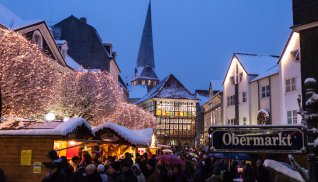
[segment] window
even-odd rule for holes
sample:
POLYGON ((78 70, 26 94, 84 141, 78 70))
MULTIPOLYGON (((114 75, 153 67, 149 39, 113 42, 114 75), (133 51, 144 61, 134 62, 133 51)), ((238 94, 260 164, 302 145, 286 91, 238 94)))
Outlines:
POLYGON ((242 95, 242 102, 246 102, 247 100, 247 96, 246 92, 243 92, 242 95))
POLYGON ((43 42, 41 33, 37 30, 33 33, 32 38, 32 43, 37 44, 39 48, 41 48, 42 50, 43 46, 43 42))
POLYGON ((289 78, 291 79, 287 79, 286 82, 286 93, 287 93, 291 92, 296 91, 296 78, 289 78))
POLYGON ((301 60, 300 55, 300 50, 298 49, 290 52, 292 57, 292 60, 296 62, 299 62, 301 60))
POLYGON ((264 86, 262 86, 261 90, 261 94, 262 98, 269 97, 270 95, 270 86, 268 85, 264 86))
POLYGON ((287 120, 288 124, 297 124, 297 110, 290 110, 292 111, 287 111, 287 120))
POLYGON ((247 121, 246 117, 243 117, 243 125, 247 125, 247 121))
POLYGON ((228 119, 228 125, 234 125, 234 119, 228 119))
POLYGON ((233 96, 227 97, 227 105, 229 106, 234 105, 235 101, 234 103, 234 95, 231 95, 233 96))

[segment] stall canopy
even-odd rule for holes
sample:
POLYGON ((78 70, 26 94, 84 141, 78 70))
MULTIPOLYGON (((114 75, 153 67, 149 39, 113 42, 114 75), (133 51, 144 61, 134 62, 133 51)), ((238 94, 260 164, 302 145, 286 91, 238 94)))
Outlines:
POLYGON ((87 121, 82 118, 72 118, 67 121, 63 122, 54 121, 50 122, 43 122, 23 120, 23 121, 10 120, 0 123, 0 136, 59 136, 64 137, 81 139, 85 139, 93 137, 92 127, 87 123, 87 121))
POLYGON ((103 124, 93 128, 93 132, 95 135, 95 139, 98 140, 102 140, 106 142, 127 144, 141 146, 149 146, 151 142, 153 130, 152 128, 143 129, 139 130, 132 130, 122 126, 112 123, 108 122, 108 123, 103 124))

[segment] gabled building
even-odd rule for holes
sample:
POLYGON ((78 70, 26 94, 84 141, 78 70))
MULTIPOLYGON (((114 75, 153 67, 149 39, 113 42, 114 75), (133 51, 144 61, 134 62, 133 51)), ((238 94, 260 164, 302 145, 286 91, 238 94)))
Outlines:
POLYGON ((301 95, 302 87, 301 80, 301 63, 300 42, 300 38, 299 33, 293 31, 291 34, 279 60, 279 77, 280 81, 279 85, 281 85, 280 96, 280 100, 282 104, 281 106, 282 110, 281 115, 282 121, 285 122, 280 124, 301 124, 301 117, 297 113, 299 107, 297 101, 298 96, 301 95))
POLYGON ((146 85, 148 89, 149 90, 156 85, 159 81, 158 77, 155 71, 155 62, 154 58, 153 39, 152 29, 151 8, 151 2, 150 0, 149 4, 146 17, 142 35, 139 49, 137 61, 136 66, 134 72, 134 77, 131 83, 132 86, 139 85, 146 85))
MULTIPOLYGON (((234 53, 230 63, 226 74, 223 83, 223 121, 225 125, 246 125, 253 124, 252 120, 253 120, 251 113, 252 113, 252 102, 259 102, 259 100, 252 99, 252 94, 251 81, 261 75, 265 73, 277 65, 278 56, 266 55, 251 54, 239 53, 234 53)), ((270 96, 271 92, 271 84, 265 84, 258 87, 262 90, 257 90, 257 96, 260 91, 262 97, 265 93, 265 98, 270 96)))
POLYGON ((68 66, 65 61, 62 54, 57 46, 55 42, 52 34, 51 31, 45 22, 46 21, 40 20, 23 20, 18 16, 5 7, 1 5, 0 6, 0 23, 1 27, 13 30, 14 31, 21 33, 24 37, 33 43, 38 45, 39 48, 48 56, 64 67, 68 67, 68 66))
POLYGON ((209 97, 209 98, 207 102, 203 103, 202 108, 204 113, 204 117, 203 126, 204 124, 203 130, 200 141, 200 144, 204 144, 204 145, 208 144, 208 129, 212 126, 224 125, 223 124, 223 93, 222 89, 223 89, 221 80, 212 80, 209 85, 209 91, 208 89, 209 97))
POLYGON ((194 145, 195 140, 196 122, 196 105, 200 100, 195 96, 187 89, 184 86, 175 76, 171 74, 160 82, 154 87, 142 98, 135 103, 145 110, 153 114, 157 119, 158 125, 156 133, 158 138, 159 143, 163 144, 178 145, 194 145))
POLYGON ((95 28, 87 23, 87 19, 83 17, 79 19, 72 15, 67 18, 52 26, 55 39, 60 40, 66 40, 69 46, 68 53, 71 57, 75 59, 84 69, 96 69, 109 71, 110 56, 107 52, 104 46, 100 37, 95 28))

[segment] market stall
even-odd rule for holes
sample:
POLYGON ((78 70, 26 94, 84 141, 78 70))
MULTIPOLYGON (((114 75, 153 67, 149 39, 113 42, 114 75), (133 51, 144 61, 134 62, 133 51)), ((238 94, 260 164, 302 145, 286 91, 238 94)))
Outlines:
MULTIPOLYGON (((74 118, 64 122, 58 121, 46 122, 42 122, 26 120, 8 120, 0 123, 0 166, 3 170, 6 177, 6 181, 25 182, 41 181, 42 177, 46 175, 46 168, 43 166, 43 162, 48 162, 47 153, 53 149, 68 148, 68 144, 70 141, 85 140, 93 137, 92 129, 88 123, 83 118, 74 118)), ((66 150, 60 150, 62 151, 66 152, 66 150)))
POLYGON ((134 154, 138 152, 142 155, 146 150, 146 148, 150 146, 152 138, 153 131, 154 130, 150 128, 138 130, 132 130, 122 126, 109 122, 93 128, 93 131, 95 135, 94 140, 98 141, 99 147, 103 154, 108 156, 108 155, 120 157, 122 155, 127 152, 134 154))

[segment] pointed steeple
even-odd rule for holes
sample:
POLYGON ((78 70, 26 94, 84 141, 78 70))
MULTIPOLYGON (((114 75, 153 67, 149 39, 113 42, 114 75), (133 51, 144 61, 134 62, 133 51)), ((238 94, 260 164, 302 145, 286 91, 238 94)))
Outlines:
POLYGON ((142 35, 138 54, 137 62, 134 73, 135 73, 134 78, 131 82, 133 86, 134 85, 147 85, 148 89, 154 86, 158 83, 159 80, 155 72, 154 52, 153 45, 152 25, 151 8, 151 1, 149 1, 149 3, 146 17, 142 35))
POLYGON ((144 67, 149 66, 154 69, 155 68, 154 57, 153 43, 152 28, 151 8, 151 1, 149 1, 149 4, 146 17, 141 40, 139 50, 137 61, 137 67, 144 67))

